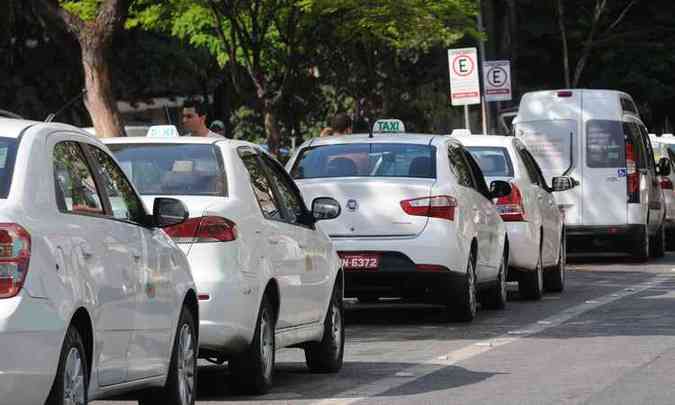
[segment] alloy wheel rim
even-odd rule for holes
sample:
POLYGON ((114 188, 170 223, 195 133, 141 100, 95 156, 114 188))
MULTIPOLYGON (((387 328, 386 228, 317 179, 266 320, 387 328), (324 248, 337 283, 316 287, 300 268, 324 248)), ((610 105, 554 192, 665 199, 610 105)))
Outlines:
POLYGON ((502 258, 502 262, 500 267, 499 280, 500 285, 499 285, 501 297, 504 302, 506 299, 507 292, 506 289, 506 282, 505 269, 506 267, 505 262, 502 258))
POLYGON ((470 313, 475 314, 477 305, 476 298, 475 288, 474 271, 473 260, 471 260, 469 266, 467 274, 468 293, 469 305, 470 313))
POLYGON ((177 368, 179 392, 182 404, 186 405, 191 404, 194 393, 195 369, 195 351, 192 331, 189 325, 184 324, 181 329, 179 337, 179 344, 177 356, 177 368))
POLYGON ((332 321, 332 326, 333 340, 338 348, 341 346, 342 336, 342 317, 340 309, 337 303, 334 303, 333 305, 331 321, 332 321))
POLYGON ((262 361, 263 375, 268 376, 270 375, 273 367, 273 357, 274 353, 273 340, 273 331, 271 331, 271 324, 268 318, 269 315, 267 310, 265 310, 261 317, 260 333, 261 333, 260 346, 262 361))
POLYGON ((84 373, 83 369, 82 358, 78 349, 74 347, 68 352, 64 369, 63 378, 64 387, 63 394, 64 396, 63 401, 64 405, 84 405, 85 401, 85 396, 84 373))

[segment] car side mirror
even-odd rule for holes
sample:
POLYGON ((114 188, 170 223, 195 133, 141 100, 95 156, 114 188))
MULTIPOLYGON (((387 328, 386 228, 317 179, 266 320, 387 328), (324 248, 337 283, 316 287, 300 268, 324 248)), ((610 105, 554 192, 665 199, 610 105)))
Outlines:
POLYGON ((669 176, 671 173, 670 161, 668 158, 664 157, 659 160, 657 167, 659 176, 669 176))
POLYGON ((496 180, 491 182, 490 187, 490 197, 491 199, 503 197, 510 195, 512 191, 511 185, 507 181, 496 180))
POLYGON ((312 205, 312 215, 316 221, 333 219, 339 216, 341 212, 341 206, 335 199, 327 197, 320 197, 313 200, 312 205))
POLYGON ((552 186, 551 188, 553 192, 560 192, 572 189, 579 184, 576 180, 571 177, 567 176, 561 176, 557 177, 553 177, 552 182, 552 186))
POLYGON ((153 207, 153 224, 157 227, 164 227, 176 225, 184 222, 189 217, 189 213, 183 202, 177 199, 171 198, 159 197, 154 200, 153 207))

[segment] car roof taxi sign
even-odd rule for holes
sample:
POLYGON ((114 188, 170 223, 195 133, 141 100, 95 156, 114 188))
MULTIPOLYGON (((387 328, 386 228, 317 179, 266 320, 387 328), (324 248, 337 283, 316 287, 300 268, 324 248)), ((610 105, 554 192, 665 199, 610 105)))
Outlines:
POLYGON ((373 126, 373 133, 401 133, 405 132, 405 127, 402 121, 398 119, 380 119, 375 122, 373 126))
POLYGON ((149 128, 146 136, 155 138, 156 137, 179 137, 180 135, 177 129, 174 125, 156 125, 149 128))

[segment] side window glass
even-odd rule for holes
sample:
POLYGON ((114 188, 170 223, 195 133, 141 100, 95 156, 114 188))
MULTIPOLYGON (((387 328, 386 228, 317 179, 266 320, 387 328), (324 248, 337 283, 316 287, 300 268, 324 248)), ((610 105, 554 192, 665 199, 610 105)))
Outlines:
POLYGON ((96 214, 103 215, 104 211, 100 195, 92 174, 82 150, 76 142, 61 142, 56 145, 53 152, 55 192, 57 204, 60 211, 65 212, 83 214, 96 214))
POLYGON ((528 155, 525 149, 518 148, 517 151, 522 160, 527 172, 528 176, 533 184, 540 185, 540 181, 535 167, 533 167, 532 162, 529 160, 528 155))
POLYGON ((489 199, 489 190, 486 184, 485 179, 480 168, 478 164, 468 151, 464 150, 464 154, 472 172, 475 182, 477 191, 482 194, 489 199))
POLYGON ((289 218, 286 218, 293 223, 300 223, 303 217, 305 211, 301 196, 299 194, 291 183, 290 179, 282 167, 271 159, 265 155, 262 155, 262 160, 269 169, 271 173, 271 177, 274 184, 279 192, 283 204, 287 209, 289 218))
POLYGON ((246 168, 249 173, 253 190, 264 217, 269 219, 280 220, 283 218, 273 191, 263 169, 254 153, 244 152, 239 151, 240 156, 246 168))
POLYGON ((113 218, 127 220, 138 223, 143 223, 146 215, 140 198, 138 197, 122 171, 108 154, 97 148, 92 146, 87 146, 98 164, 99 175, 103 182, 108 195, 112 210, 113 218))
POLYGON ((543 188, 548 190, 548 185, 538 164, 535 158, 531 154, 528 150, 524 149, 523 152, 525 157, 529 164, 533 169, 537 179, 537 184, 543 188))
POLYGON ((472 177, 471 170, 466 161, 463 153, 461 149, 455 145, 449 145, 448 153, 450 164, 450 170, 456 177, 459 184, 466 187, 475 188, 472 177))

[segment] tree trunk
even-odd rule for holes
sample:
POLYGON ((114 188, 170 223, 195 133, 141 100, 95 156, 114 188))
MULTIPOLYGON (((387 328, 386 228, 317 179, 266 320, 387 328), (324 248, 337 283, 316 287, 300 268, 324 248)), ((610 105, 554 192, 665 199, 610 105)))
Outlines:
POLYGON ((570 79, 569 60, 568 46, 566 29, 564 15, 564 7, 563 0, 557 0, 558 14, 558 22, 561 35, 562 42, 564 75, 565 85, 566 89, 571 87, 570 79))
POLYGON ((277 118, 273 108, 272 101, 269 99, 262 100, 264 120, 264 122, 267 138, 268 152, 275 156, 278 156, 280 147, 281 136, 277 121, 277 118))
POLYGON ((96 36, 84 31, 80 36, 80 40, 86 92, 85 105, 91 117, 98 138, 108 137, 127 136, 112 91, 111 73, 107 59, 106 47, 96 36))
POLYGON ((517 2, 516 0, 505 0, 508 7, 509 25, 509 30, 511 54, 511 83, 513 95, 513 100, 517 100, 519 96, 519 86, 518 73, 519 65, 518 32, 519 28, 517 2))

